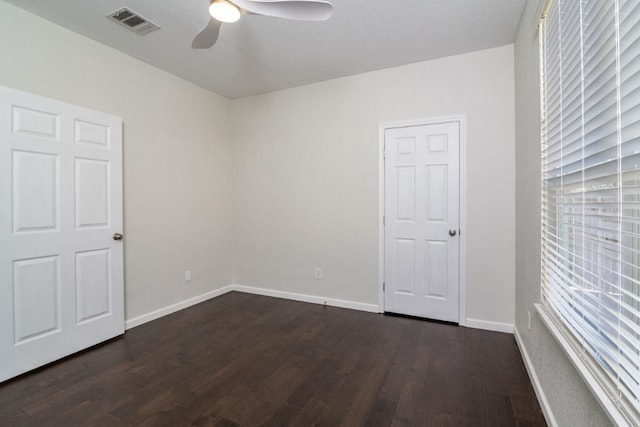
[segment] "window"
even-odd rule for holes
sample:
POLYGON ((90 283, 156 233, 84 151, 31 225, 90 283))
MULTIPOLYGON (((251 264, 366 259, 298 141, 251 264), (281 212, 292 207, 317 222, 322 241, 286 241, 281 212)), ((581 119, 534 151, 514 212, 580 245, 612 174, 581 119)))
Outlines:
POLYGON ((615 410, 632 425, 640 423, 640 2, 636 0, 552 0, 541 27, 542 107, 542 306, 566 336, 573 349, 607 394, 615 410))

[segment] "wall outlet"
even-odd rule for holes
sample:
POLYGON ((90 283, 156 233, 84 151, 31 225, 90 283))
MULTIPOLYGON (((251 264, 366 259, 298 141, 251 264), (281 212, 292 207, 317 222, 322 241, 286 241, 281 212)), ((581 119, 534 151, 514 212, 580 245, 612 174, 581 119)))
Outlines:
POLYGON ((318 280, 322 279, 322 269, 318 267, 315 268, 314 278, 318 280))
POLYGON ((186 282, 190 282, 192 278, 192 275, 191 270, 186 270, 184 274, 184 281, 186 282))
POLYGON ((531 331, 531 315, 530 311, 527 312, 528 320, 527 327, 528 331, 531 331))

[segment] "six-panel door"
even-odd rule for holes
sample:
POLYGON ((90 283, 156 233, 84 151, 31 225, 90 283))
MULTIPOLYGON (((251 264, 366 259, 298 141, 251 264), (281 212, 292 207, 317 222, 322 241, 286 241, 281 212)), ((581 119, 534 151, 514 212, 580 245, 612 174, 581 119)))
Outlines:
POLYGON ((458 122, 386 129, 385 137, 385 276, 384 311, 454 322, 459 322, 459 280, 458 276, 459 254, 458 230, 459 226, 459 126, 458 122))
POLYGON ((122 123, 121 118, 0 86, 0 381, 9 378, 123 333, 124 329, 123 264, 122 242, 113 241, 112 234, 122 231, 122 123))

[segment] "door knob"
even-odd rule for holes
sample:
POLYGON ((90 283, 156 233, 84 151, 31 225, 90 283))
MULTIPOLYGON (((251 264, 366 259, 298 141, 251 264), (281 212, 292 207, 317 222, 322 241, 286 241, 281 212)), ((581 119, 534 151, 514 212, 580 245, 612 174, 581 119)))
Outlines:
POLYGON ((123 239, 123 235, 120 233, 114 233, 113 236, 113 240, 114 240, 118 241, 123 239))
POLYGON ((454 229, 450 229, 449 231, 449 235, 451 236, 455 236, 456 234, 456 230, 454 229))

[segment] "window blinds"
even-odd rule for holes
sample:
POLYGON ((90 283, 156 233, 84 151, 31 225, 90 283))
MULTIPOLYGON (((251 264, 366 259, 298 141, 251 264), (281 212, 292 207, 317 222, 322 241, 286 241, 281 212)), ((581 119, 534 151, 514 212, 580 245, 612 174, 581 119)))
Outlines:
POLYGON ((590 365, 595 374, 628 418, 638 423, 640 410, 640 4, 637 0, 555 0, 550 7, 542 27, 542 181, 542 298, 545 306, 550 307, 562 326, 571 333, 576 349, 590 365))

